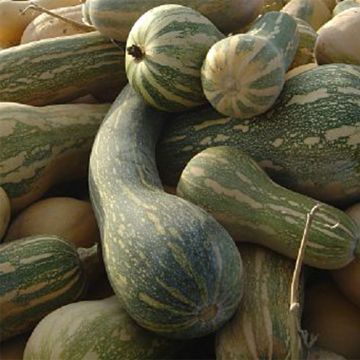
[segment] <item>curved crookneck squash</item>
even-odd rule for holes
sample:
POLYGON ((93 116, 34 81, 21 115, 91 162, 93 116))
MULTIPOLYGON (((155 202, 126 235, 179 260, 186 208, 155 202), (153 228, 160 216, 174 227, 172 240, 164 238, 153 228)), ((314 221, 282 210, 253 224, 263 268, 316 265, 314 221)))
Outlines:
MULTIPOLYGON (((282 359, 305 359, 305 349, 302 345, 301 337, 297 331, 296 322, 300 324, 300 317, 296 321, 289 312, 290 304, 290 292, 295 262, 273 252, 261 246, 252 244, 240 244, 239 249, 244 263, 244 296, 234 317, 216 334, 216 360, 238 360, 261 359, 277 360, 282 359)), ((301 316, 302 304, 302 296, 304 284, 304 277, 301 277, 299 288, 301 295, 299 316, 301 316)))
POLYGON ((125 54, 124 50, 112 44, 110 40, 96 32, 81 34, 44 40, 18 46, 0 51, 0 102, 15 102, 33 105, 46 105, 54 103, 64 103, 96 91, 105 90, 109 87, 117 86, 120 91, 127 81, 124 66, 125 54))
POLYGON ((104 260, 109 278, 116 294, 122 301, 127 312, 143 327, 166 336, 185 338, 198 337, 216 330, 232 316, 238 305, 242 294, 242 269, 241 258, 231 237, 209 214, 193 204, 163 191, 155 163, 155 146, 163 121, 167 115, 147 105, 130 87, 126 87, 113 104, 98 133, 91 153, 89 178, 91 198, 98 221, 101 233, 104 260))
POLYGON ((24 238, 13 242, 0 244, 0 341, 31 330, 41 319, 52 311, 64 305, 75 301, 81 297, 87 289, 89 277, 98 265, 99 261, 96 247, 76 251, 74 245, 58 237, 49 235, 44 235, 24 238))
POLYGON ((102 300, 92 301, 82 301, 66 305, 54 311, 43 319, 34 330, 26 345, 24 356, 24 360, 37 360, 41 359, 62 360, 87 359, 93 358, 100 359, 138 360, 155 359, 169 359, 187 342, 167 339, 156 335, 141 328, 131 319, 115 295, 102 300))
POLYGON ((244 120, 222 116, 209 107, 181 114, 167 122, 158 146, 158 162, 161 178, 166 185, 175 186, 185 165, 194 155, 208 147, 226 145, 239 147, 255 159, 266 172, 280 185, 328 203, 344 206, 350 205, 360 200, 360 124, 359 120, 360 102, 360 66, 341 64, 333 64, 314 67, 301 72, 287 80, 281 94, 271 110, 255 118, 244 120))
POLYGON ((109 108, 109 104, 82 104, 52 105, 41 107, 37 107, 15 103, 3 102, 0 106, 0 183, 10 198, 13 212, 17 212, 38 199, 53 185, 86 176, 88 167, 88 160, 92 144, 99 126, 109 108))
POLYGON ((271 108, 279 95, 285 82, 285 73, 293 60, 299 43, 299 35, 295 19, 291 16, 282 12, 272 11, 264 14, 250 29, 247 33, 229 36, 212 45, 206 56, 201 69, 201 79, 204 94, 213 107, 220 113, 245 119, 261 114, 271 108))
MULTIPOLYGON (((306 221, 307 215, 318 202, 311 198, 284 188, 273 182, 254 160, 238 148, 226 146, 219 146, 204 150, 191 159, 184 169, 177 187, 177 194, 208 211, 225 227, 236 241, 251 242, 260 244, 293 259, 296 259, 306 221)), ((309 232, 309 240, 303 262, 311 266, 326 269, 340 268, 348 264, 356 257, 360 258, 360 229, 356 223, 341 210, 323 203, 314 218, 312 227, 309 232)))

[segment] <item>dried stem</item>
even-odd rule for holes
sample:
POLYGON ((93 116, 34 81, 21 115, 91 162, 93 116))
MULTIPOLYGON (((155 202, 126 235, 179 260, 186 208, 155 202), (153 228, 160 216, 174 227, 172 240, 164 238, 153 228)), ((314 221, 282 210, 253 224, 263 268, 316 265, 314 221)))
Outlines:
POLYGON ((24 13, 30 9, 37 11, 41 13, 45 13, 66 23, 67 23, 84 31, 87 32, 95 31, 97 29, 93 26, 84 24, 84 23, 76 21, 72 19, 67 18, 57 14, 39 5, 34 1, 30 1, 30 5, 24 9, 22 13, 24 13))
POLYGON ((302 330, 299 319, 301 318, 300 308, 299 291, 300 275, 306 247, 309 235, 309 231, 315 214, 321 206, 321 204, 316 204, 310 211, 307 215, 307 219, 299 249, 296 261, 295 267, 291 284, 290 297, 290 315, 292 323, 293 332, 291 338, 291 360, 298 360, 299 348, 299 343, 297 340, 300 334, 301 339, 305 344, 308 348, 312 346, 316 340, 313 336, 309 336, 307 332, 302 330))

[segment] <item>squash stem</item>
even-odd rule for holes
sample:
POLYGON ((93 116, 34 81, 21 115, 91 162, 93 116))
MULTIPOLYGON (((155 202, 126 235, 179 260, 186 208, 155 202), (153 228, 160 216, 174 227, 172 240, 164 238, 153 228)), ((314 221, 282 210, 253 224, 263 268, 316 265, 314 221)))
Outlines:
POLYGON ((126 48, 128 54, 132 56, 137 60, 139 61, 143 59, 145 55, 140 46, 136 45, 132 45, 132 46, 126 48))
POLYGON ((299 297, 299 290, 300 276, 307 243, 309 235, 309 231, 316 212, 318 211, 321 206, 318 202, 310 211, 307 215, 306 223, 299 249, 293 274, 290 293, 290 313, 291 329, 292 333, 290 341, 291 341, 291 360, 298 360, 299 348, 301 344, 298 339, 300 334, 302 341, 307 348, 311 348, 316 340, 316 338, 310 336, 309 340, 309 334, 301 329, 300 321, 301 315, 301 309, 299 297))
POLYGON ((30 5, 25 8, 22 12, 23 13, 27 12, 30 9, 37 11, 41 13, 45 13, 51 16, 69 24, 82 30, 86 32, 96 31, 96 27, 82 23, 62 16, 55 13, 39 5, 34 1, 30 0, 30 5))
POLYGON ((105 272, 104 266, 100 252, 100 247, 98 243, 89 248, 78 248, 77 251, 83 267, 87 277, 90 283, 93 283, 99 276, 105 272))

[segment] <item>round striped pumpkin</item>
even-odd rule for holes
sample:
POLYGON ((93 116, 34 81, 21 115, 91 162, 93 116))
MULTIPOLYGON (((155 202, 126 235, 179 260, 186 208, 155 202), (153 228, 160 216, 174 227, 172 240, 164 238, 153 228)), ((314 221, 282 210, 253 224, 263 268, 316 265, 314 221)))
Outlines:
POLYGON ((188 7, 177 5, 163 5, 151 9, 140 17, 130 31, 126 46, 127 50, 125 61, 127 74, 129 82, 136 91, 141 94, 145 101, 158 109, 172 112, 182 110, 200 105, 206 102, 201 85, 201 67, 207 52, 212 45, 225 36, 204 16, 188 7))

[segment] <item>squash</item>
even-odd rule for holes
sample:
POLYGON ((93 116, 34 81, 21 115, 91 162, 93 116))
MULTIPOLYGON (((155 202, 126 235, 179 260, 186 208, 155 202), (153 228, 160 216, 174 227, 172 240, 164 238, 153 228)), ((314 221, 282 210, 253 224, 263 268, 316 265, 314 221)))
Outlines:
POLYGON ((311 25, 315 29, 313 30, 318 30, 321 26, 331 19, 332 13, 326 2, 322 0, 290 0, 281 10, 281 11, 293 16, 301 19, 305 21, 311 25))
POLYGON ((201 70, 201 80, 204 93, 207 99, 214 108, 222 114, 246 119, 263 113, 272 107, 280 93, 285 82, 285 73, 292 61, 297 50, 299 38, 297 30, 297 24, 294 18, 284 13, 274 11, 267 13, 261 17, 246 34, 233 35, 215 43, 208 51, 201 70))
POLYGON ((324 281, 314 285, 305 290, 305 298, 303 316, 303 327, 310 332, 317 336, 316 345, 327 349, 345 357, 347 359, 360 359, 360 344, 359 340, 360 328, 360 309, 346 299, 331 281, 324 281))
MULTIPOLYGON (((360 308, 360 259, 356 259, 347 266, 338 270, 332 271, 332 276, 337 286, 346 297, 346 298, 352 302, 360 308)), ((354 219, 356 223, 360 226, 360 204, 356 204, 345 211, 347 214, 354 219)))
POLYGON ((55 236, 35 236, 0 245, 0 306, 2 310, 0 314, 0 337, 1 341, 30 330, 46 315, 60 306, 76 301, 85 293, 87 286, 87 278, 85 270, 85 265, 98 261, 96 248, 84 249, 78 254, 72 244, 55 236))
MULTIPOLYGON (((152 8, 169 3, 167 0, 86 0, 84 7, 84 17, 90 20, 88 22, 96 27, 98 31, 108 37, 121 41, 126 41, 130 30, 139 17, 152 8)), ((234 31, 244 26, 252 21, 259 13, 263 4, 263 0, 200 0, 176 0, 177 4, 189 7, 205 16, 222 32, 226 34, 234 31)))
POLYGON ((109 278, 116 295, 122 300, 125 309, 136 322, 147 329, 168 337, 185 338, 200 337, 218 329, 234 314, 242 295, 242 267, 241 258, 231 237, 212 217, 198 207, 182 199, 163 192, 155 162, 155 145, 164 122, 169 115, 148 106, 131 87, 127 86, 115 101, 101 126, 94 143, 90 159, 89 184, 91 198, 101 233, 104 261, 109 278))
POLYGON ((109 108, 109 104, 93 104, 53 105, 41 107, 36 107, 14 103, 0 103, 0 184, 7 193, 10 199, 13 213, 19 211, 39 199, 52 186, 58 183, 86 176, 87 172, 89 155, 93 141, 100 124, 109 108))
POLYGON ((344 206, 349 206, 360 200, 360 125, 359 121, 360 101, 360 67, 346 64, 329 64, 308 69, 288 79, 277 101, 269 111, 253 119, 244 120, 222 116, 210 108, 204 108, 174 116, 171 122, 166 124, 158 146, 158 166, 163 183, 169 186, 175 186, 186 163, 196 154, 208 147, 226 145, 237 146, 254 158, 278 184, 328 203, 344 206))
MULTIPOLYGON (((38 11, 29 9, 25 12, 23 11, 31 5, 31 1, 24 1, 2 0, 0 2, 0 47, 7 48, 19 44, 23 32, 28 24, 39 15, 38 11)), ((41 6, 47 9, 52 9, 67 6, 78 5, 81 1, 79 0, 37 0, 36 3, 41 6)))
POLYGON ((35 235, 55 235, 71 242, 77 247, 83 247, 88 248, 100 241, 100 237, 95 217, 90 202, 68 197, 54 197, 38 201, 28 207, 24 210, 14 219, 9 228, 6 236, 5 241, 9 241, 35 235))
MULTIPOLYGON (((318 36, 317 32, 306 22, 298 18, 295 18, 299 35, 299 43, 297 51, 291 64, 289 67, 289 70, 300 66, 306 64, 315 62, 315 56, 314 51, 316 40, 318 36)), ((284 79, 287 79, 286 74, 284 79)))
POLYGON ((140 17, 131 29, 127 40, 126 47, 125 63, 127 76, 130 84, 138 93, 142 95, 146 102, 155 107, 162 110, 174 112, 197 106, 206 102, 201 86, 201 66, 210 47, 225 36, 206 18, 190 8, 178 5, 163 5, 151 9, 140 17))
POLYGON ((23 355, 24 351, 27 341, 30 336, 30 334, 29 333, 25 333, 7 340, 7 341, 1 343, 0 350, 0 358, 3 360, 23 360, 23 355))
POLYGON ((60 38, 48 39, 18 46, 0 51, 0 102, 15 102, 33 105, 46 105, 57 102, 63 103, 84 95, 116 85, 120 91, 127 81, 124 66, 124 51, 96 32, 74 35, 60 38))
MULTIPOLYGON (((221 329, 217 332, 216 343, 216 360, 265 359, 305 359, 306 350, 302 345, 300 336, 294 329, 294 324, 289 311, 290 293, 291 284, 295 263, 261 246, 250 244, 240 244, 239 249, 244 263, 244 296, 234 317, 221 329), (296 353, 291 353, 292 348, 297 349, 296 353)), ((302 276, 300 287, 302 293, 304 283, 302 276)))
MULTIPOLYGON (((213 215, 227 230, 232 236, 235 241, 251 242, 263 245, 292 259, 296 259, 306 221, 307 215, 317 202, 313 199, 289 190, 274 183, 253 159, 236 147, 219 146, 204 150, 191 159, 182 173, 177 188, 177 194, 189 201, 200 206, 213 215)), ((351 262, 355 257, 360 258, 360 228, 353 220, 342 211, 323 203, 321 208, 313 221, 313 226, 309 233, 309 240, 303 262, 308 265, 319 268, 328 269, 340 268, 351 262)))
POLYGON ((334 9, 333 10, 333 18, 341 12, 350 8, 356 7, 360 7, 360 0, 345 0, 338 2, 334 9))
POLYGON ((337 63, 344 63, 360 65, 360 42, 358 38, 360 29, 360 7, 354 7, 341 12, 321 27, 318 31, 318 37, 315 46, 315 56, 318 64, 337 63))
MULTIPOLYGON (((22 35, 20 44, 25 44, 34 41, 45 39, 68 36, 88 32, 83 28, 77 27, 45 13, 38 16, 27 26, 22 35)), ((54 14, 82 23, 82 5, 80 4, 75 6, 64 7, 53 10, 54 14)))
POLYGON ((49 359, 54 360, 95 359, 124 359, 128 360, 153 359, 168 359, 186 343, 179 341, 171 340, 157 336, 139 327, 128 315, 116 297, 112 296, 103 300, 78 302, 64 306, 54 311, 43 319, 34 330, 26 345, 23 360, 30 360, 49 359))
POLYGON ((1 186, 0 189, 0 243, 5 233, 10 220, 11 210, 10 201, 5 191, 1 186))

